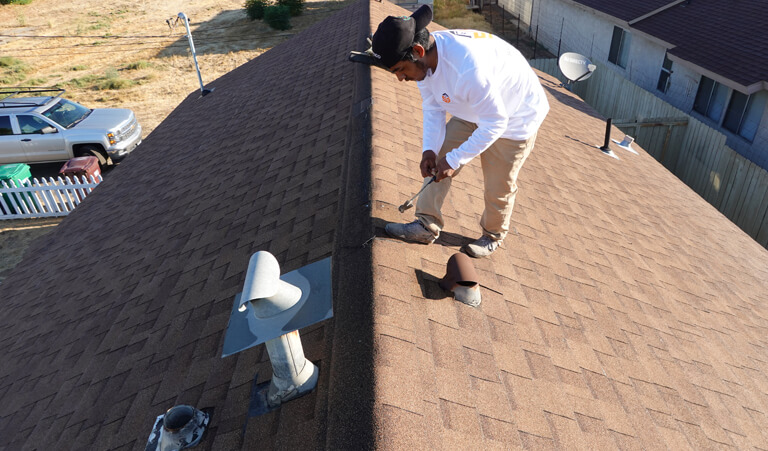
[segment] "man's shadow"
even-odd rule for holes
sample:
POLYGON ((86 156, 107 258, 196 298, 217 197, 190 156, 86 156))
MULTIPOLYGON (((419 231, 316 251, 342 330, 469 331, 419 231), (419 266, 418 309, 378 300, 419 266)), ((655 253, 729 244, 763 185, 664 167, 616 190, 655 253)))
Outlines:
MULTIPOLYGON (((424 298, 434 300, 438 300, 452 297, 452 293, 448 291, 443 290, 439 285, 440 276, 436 276, 425 272, 416 268, 415 273, 424 298)), ((442 232, 437 240, 432 245, 437 244, 449 247, 456 247, 457 252, 465 245, 471 243, 473 239, 459 234, 442 232)), ((388 222, 380 218, 373 218, 373 223, 375 230, 375 236, 378 238, 386 238, 398 241, 402 241, 392 237, 385 232, 385 227, 388 222)), ((415 243, 408 243, 419 246, 415 243)))
MULTIPOLYGON (((476 239, 457 234, 442 231, 438 239, 432 244, 436 244, 449 247, 455 247, 460 248, 474 241, 476 239)), ((391 237, 385 230, 385 226, 391 221, 386 221, 380 218, 372 218, 372 222, 374 226, 375 238, 386 238, 407 243, 409 242, 400 240, 397 238, 391 237)), ((411 244, 420 245, 417 243, 408 243, 411 244)))

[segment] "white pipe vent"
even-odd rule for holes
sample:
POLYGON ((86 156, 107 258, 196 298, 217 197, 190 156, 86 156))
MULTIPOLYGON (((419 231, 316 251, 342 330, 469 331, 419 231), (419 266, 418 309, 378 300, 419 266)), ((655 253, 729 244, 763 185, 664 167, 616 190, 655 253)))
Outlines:
POLYGON ((271 252, 259 251, 252 255, 248 267, 242 293, 238 294, 235 299, 223 348, 222 358, 265 342, 273 371, 272 381, 260 396, 265 398, 268 409, 274 408, 285 402, 310 392, 317 384, 319 369, 305 357, 298 329, 332 317, 330 257, 281 276, 279 264, 271 252))

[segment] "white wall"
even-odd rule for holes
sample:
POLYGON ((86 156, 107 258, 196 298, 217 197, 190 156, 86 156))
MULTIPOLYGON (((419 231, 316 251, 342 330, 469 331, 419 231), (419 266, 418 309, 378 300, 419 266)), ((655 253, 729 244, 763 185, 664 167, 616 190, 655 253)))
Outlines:
POLYGON ((532 34, 536 34, 538 29, 538 42, 544 46, 552 53, 556 54, 560 43, 560 54, 571 51, 580 53, 592 59, 607 61, 614 24, 607 21, 588 11, 577 6, 556 0, 537 0, 533 13, 532 34))
POLYGON ((533 0, 498 0, 499 6, 504 8, 505 12, 511 16, 520 17, 520 25, 523 30, 527 29, 529 27, 533 8, 535 6, 533 0))

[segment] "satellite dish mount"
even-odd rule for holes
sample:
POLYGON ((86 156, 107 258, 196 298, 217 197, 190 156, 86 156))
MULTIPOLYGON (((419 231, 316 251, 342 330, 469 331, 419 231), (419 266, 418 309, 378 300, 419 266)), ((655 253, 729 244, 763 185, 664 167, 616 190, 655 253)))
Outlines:
POLYGON ((570 91, 573 83, 589 78, 596 69, 596 65, 592 64, 588 58, 580 54, 572 52, 568 52, 561 55, 558 60, 558 66, 562 74, 566 77, 567 81, 565 84, 560 84, 570 91))

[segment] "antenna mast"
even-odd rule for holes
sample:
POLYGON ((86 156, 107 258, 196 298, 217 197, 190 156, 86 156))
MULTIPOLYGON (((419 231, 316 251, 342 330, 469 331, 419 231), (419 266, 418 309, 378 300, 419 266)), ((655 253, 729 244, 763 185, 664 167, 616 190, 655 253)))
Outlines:
POLYGON ((182 19, 186 28, 187 35, 190 48, 193 58, 200 86, 201 91, 201 95, 204 96, 213 91, 214 88, 209 89, 205 89, 203 83, 197 59, 196 52, 191 32, 189 25, 189 20, 187 16, 182 12, 178 13, 178 18, 182 19))

